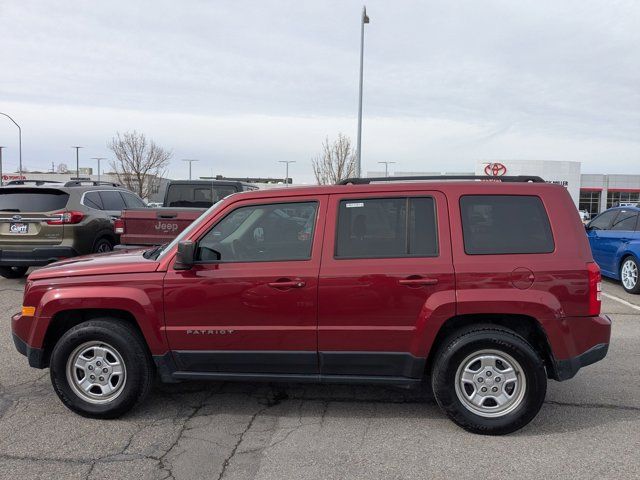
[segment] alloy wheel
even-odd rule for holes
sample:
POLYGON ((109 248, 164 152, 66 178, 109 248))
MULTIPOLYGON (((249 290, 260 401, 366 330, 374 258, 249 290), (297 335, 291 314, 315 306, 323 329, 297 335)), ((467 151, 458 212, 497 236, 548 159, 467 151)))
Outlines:
POLYGON ((621 280, 623 284, 627 290, 631 290, 635 288, 638 282, 638 275, 639 277, 638 267, 636 263, 633 259, 627 259, 623 264, 621 271, 621 280))
POLYGON ((126 380, 126 367, 120 353, 111 345, 98 341, 91 341, 82 344, 74 349, 68 359, 66 371, 67 379, 75 394, 87 402, 95 404, 103 404, 111 402, 122 393, 126 380))
POLYGON ((515 410, 523 401, 526 390, 526 379, 521 366, 512 356, 497 350, 481 350, 470 355, 461 362, 457 370, 455 378, 455 390, 458 398, 464 407, 473 413, 483 417, 492 418, 504 416, 515 410))

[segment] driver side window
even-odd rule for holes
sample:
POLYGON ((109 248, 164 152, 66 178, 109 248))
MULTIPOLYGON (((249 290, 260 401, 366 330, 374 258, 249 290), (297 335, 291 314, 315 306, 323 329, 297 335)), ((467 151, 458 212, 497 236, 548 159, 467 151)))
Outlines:
POLYGON ((239 208, 231 212, 219 222, 198 241, 197 259, 202 262, 249 262, 307 260, 311 258, 311 251, 318 204, 314 202, 287 203, 254 205, 239 208))

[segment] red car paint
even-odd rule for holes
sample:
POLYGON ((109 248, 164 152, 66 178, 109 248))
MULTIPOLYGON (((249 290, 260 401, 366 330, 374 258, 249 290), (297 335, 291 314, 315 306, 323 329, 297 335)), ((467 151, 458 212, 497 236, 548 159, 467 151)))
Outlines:
MULTIPOLYGON (((23 305, 36 307, 35 317, 13 316, 12 332, 30 348, 43 351, 38 366, 46 366, 50 346, 45 339, 48 330, 64 312, 119 311, 129 313, 140 328, 154 358, 169 355, 175 363, 173 370, 185 370, 181 359, 197 352, 300 352, 309 354, 310 363, 294 373, 322 373, 324 367, 331 373, 331 353, 376 352, 378 356, 362 371, 385 376, 385 354, 405 354, 426 363, 442 328, 461 316, 475 316, 484 323, 500 317, 515 328, 527 317, 540 326, 547 344, 536 346, 547 351, 551 362, 569 361, 598 345, 609 344, 610 320, 589 310, 598 294, 590 283, 589 264, 593 262, 584 230, 565 187, 535 183, 461 182, 417 182, 277 189, 242 193, 226 198, 193 226, 184 239, 196 242, 211 227, 239 206, 277 202, 318 201, 311 259, 302 261, 198 264, 187 270, 174 269, 177 246, 173 246, 156 260, 145 258, 141 251, 82 257, 49 265, 29 275, 23 305), (393 197, 431 196, 435 199, 439 255, 427 258, 334 259, 337 211, 339 200, 393 197), (491 255, 467 255, 464 249, 459 197, 472 194, 540 196, 546 209, 555 241, 554 252, 543 254, 491 255), (292 282, 302 287, 278 287, 276 282, 292 282)), ((190 363, 191 369, 208 369, 206 363, 190 363)), ((559 379, 568 378, 572 375, 554 374, 559 379)))

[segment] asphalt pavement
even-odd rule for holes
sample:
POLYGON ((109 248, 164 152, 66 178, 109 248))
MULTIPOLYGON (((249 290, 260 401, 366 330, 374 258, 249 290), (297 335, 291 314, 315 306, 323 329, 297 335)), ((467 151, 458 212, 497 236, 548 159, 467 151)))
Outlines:
POLYGON ((617 283, 604 281, 603 310, 614 319, 612 343, 606 360, 581 370, 574 379, 561 383, 550 382, 546 402, 536 419, 521 431, 504 437, 483 437, 464 432, 444 416, 427 393, 376 387, 214 383, 189 383, 157 386, 144 405, 121 419, 106 421, 85 419, 65 409, 50 386, 48 370, 29 369, 25 358, 16 352, 10 336, 10 315, 20 309, 24 281, 0 279, 0 311, 4 312, 5 333, 0 336, 0 479, 297 479, 457 479, 502 478, 607 479, 640 478, 640 296, 627 295, 617 283))

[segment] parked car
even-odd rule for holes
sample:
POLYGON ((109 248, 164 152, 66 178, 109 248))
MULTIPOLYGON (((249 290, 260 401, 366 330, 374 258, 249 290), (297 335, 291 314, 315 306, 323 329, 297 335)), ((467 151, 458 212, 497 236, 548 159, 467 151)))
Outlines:
POLYGON ((456 423, 471 432, 502 435, 521 428, 536 416, 545 398, 547 379, 566 380, 607 354, 612 322, 600 313, 601 276, 566 188, 531 177, 501 177, 499 181, 443 181, 421 176, 409 183, 352 179, 350 184, 243 192, 215 204, 167 246, 59 262, 31 273, 25 288, 23 309, 11 318, 15 346, 35 368, 49 367, 54 389, 66 407, 82 415, 99 418, 118 417, 140 402, 149 391, 156 372, 165 383, 185 380, 314 382, 389 385, 410 388, 429 381, 439 406, 456 423))
POLYGON ((202 180, 190 180, 188 181, 172 181, 167 185, 163 204, 163 208, 147 209, 127 209, 115 225, 116 231, 120 236, 121 242, 120 249, 126 249, 159 245, 170 242, 174 238, 214 203, 233 193, 258 189, 254 185, 238 181, 202 180))
POLYGON ((30 266, 41 266, 62 259, 85 254, 111 251, 118 240, 113 224, 114 218, 120 215, 124 208, 144 207, 144 203, 138 196, 117 184, 104 182, 69 181, 65 183, 21 180, 0 188, 0 275, 6 278, 18 278, 23 276, 30 266))
POLYGON ((590 217, 590 215, 588 211, 586 210, 579 210, 579 212, 580 218, 583 223, 587 223, 589 221, 590 217))
POLYGON ((590 221, 586 227, 588 237, 594 259, 598 264, 604 276, 620 281, 625 291, 636 294, 640 293, 639 271, 640 261, 640 209, 636 206, 610 208, 590 221))

